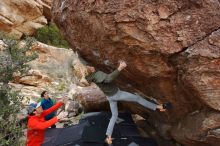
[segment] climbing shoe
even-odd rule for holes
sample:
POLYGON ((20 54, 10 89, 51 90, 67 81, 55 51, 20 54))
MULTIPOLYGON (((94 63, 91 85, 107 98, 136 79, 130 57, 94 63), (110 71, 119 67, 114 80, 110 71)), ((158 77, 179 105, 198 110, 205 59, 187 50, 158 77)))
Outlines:
POLYGON ((164 102, 163 107, 164 109, 168 110, 172 109, 172 104, 169 102, 165 103, 164 102))

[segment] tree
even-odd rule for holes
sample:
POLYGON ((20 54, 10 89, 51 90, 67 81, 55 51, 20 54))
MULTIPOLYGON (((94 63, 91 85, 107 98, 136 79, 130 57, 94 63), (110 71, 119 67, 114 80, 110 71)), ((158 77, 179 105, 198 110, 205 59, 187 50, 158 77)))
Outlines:
POLYGON ((7 38, 1 34, 0 38, 4 43, 4 49, 0 51, 0 146, 18 146, 22 145, 20 141, 22 134, 23 127, 22 127, 18 124, 19 122, 17 118, 17 114, 21 109, 21 103, 22 97, 17 93, 19 92, 12 91, 11 86, 10 88, 9 82, 13 80, 13 77, 14 73, 18 73, 22 74, 28 71, 29 69, 27 63, 32 60, 36 58, 38 56, 34 53, 30 53, 31 51, 31 47, 34 43, 34 39, 32 38, 26 38, 22 43, 19 41, 11 38, 7 38))

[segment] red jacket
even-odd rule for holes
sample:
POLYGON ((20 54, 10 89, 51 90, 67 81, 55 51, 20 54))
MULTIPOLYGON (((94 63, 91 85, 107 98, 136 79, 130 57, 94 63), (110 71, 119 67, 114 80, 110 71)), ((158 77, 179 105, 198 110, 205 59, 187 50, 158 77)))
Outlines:
POLYGON ((53 106, 50 108, 46 110, 44 110, 40 116, 29 116, 28 119, 27 129, 28 127, 27 134, 27 139, 26 146, 41 146, 44 140, 44 133, 45 129, 46 129, 54 124, 58 122, 57 116, 47 121, 45 121, 44 117, 52 112, 56 110, 61 106, 64 104, 61 102, 59 102, 53 106))

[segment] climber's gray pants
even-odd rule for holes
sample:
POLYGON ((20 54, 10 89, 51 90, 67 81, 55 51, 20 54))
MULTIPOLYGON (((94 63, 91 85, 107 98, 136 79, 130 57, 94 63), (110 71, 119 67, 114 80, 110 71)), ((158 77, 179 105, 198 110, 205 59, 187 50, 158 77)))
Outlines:
POLYGON ((107 98, 110 104, 110 108, 111 110, 112 116, 109 123, 106 134, 107 136, 111 136, 114 128, 114 126, 118 116, 118 111, 117 102, 120 101, 130 101, 138 103, 145 107, 150 109, 152 110, 156 110, 156 107, 157 105, 146 100, 140 96, 133 94, 124 91, 118 90, 119 91, 115 94, 111 96, 107 96, 107 98))

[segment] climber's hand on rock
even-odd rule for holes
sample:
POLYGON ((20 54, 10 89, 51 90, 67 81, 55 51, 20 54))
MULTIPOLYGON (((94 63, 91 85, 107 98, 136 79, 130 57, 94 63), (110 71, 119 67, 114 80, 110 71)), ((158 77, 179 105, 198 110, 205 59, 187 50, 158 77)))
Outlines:
POLYGON ((125 61, 121 60, 120 59, 119 64, 118 70, 120 71, 124 69, 127 65, 125 61))

